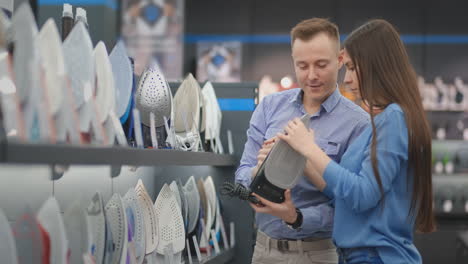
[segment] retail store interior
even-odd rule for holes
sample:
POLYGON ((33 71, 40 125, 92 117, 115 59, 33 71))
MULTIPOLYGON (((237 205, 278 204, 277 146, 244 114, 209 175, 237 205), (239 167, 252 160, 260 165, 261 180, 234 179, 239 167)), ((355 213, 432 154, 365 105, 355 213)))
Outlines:
MULTIPOLYGON (((337 25, 342 43, 358 26, 372 19, 385 19, 398 30, 417 76, 419 91, 432 136, 432 187, 437 231, 425 235, 415 231, 413 242, 425 264, 468 264, 468 23, 466 17, 468 1, 460 0, 373 1, 369 0, 269 0, 218 1, 214 0, 0 0, 0 122, 0 263, 139 263, 251 263, 256 241, 257 228, 254 211, 248 202, 226 194, 240 164, 252 115, 265 96, 300 87, 291 54, 291 29, 301 21, 315 17, 326 18, 337 25)), ((338 90, 351 101, 359 100, 344 83, 345 66, 338 71, 338 90)))

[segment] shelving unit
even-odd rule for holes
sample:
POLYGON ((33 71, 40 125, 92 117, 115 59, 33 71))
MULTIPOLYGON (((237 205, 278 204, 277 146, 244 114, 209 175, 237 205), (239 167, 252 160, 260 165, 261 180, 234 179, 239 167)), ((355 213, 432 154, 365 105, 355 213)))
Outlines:
MULTIPOLYGON (((38 165, 55 165, 59 164, 68 165, 105 165, 118 168, 120 173, 120 167, 125 165, 136 166, 215 166, 232 167, 236 166, 238 162, 234 156, 230 155, 222 155, 209 152, 190 152, 174 150, 141 149, 128 147, 111 147, 81 146, 27 143, 11 142, 4 141, 0 143, 0 164, 16 164, 21 166, 38 165)), ((212 256, 202 261, 203 264, 228 263, 234 258, 235 248, 221 251, 218 255, 212 256)), ((52 176, 53 180, 57 180, 61 177, 52 176)))
POLYGON ((432 176, 433 182, 445 182, 457 184, 462 183, 468 182, 468 173, 464 173, 444 174, 437 174, 433 173, 432 176))
POLYGON ((466 110, 451 110, 449 109, 431 110, 426 109, 425 111, 428 113, 462 113, 466 110))
POLYGON ((461 146, 467 146, 468 148, 468 141, 467 141, 460 139, 446 139, 442 140, 436 139, 434 139, 432 140, 433 148, 435 147, 454 148, 458 148, 461 146))
POLYGON ((466 136, 464 131, 468 125, 467 121, 468 116, 465 111, 451 110, 435 110, 431 111, 426 111, 427 115, 431 128, 434 139, 437 138, 439 129, 444 128, 445 138, 456 141, 461 141, 466 136))
MULTIPOLYGON (((56 197, 62 210, 66 210, 78 199, 88 200, 95 191, 102 193, 105 203, 115 192, 123 196, 129 188, 133 188, 138 180, 142 180, 154 202, 163 184, 168 184, 174 180, 186 181, 188 177, 192 175, 198 180, 211 175, 218 189, 224 181, 231 180, 240 158, 233 155, 222 155, 209 152, 189 152, 167 149, 142 149, 129 147, 113 146, 103 147, 99 146, 19 142, 8 139, 0 132, 0 175, 7 184, 2 184, 0 208, 5 211, 10 221, 15 221, 21 214, 24 207, 29 206, 36 211, 46 199, 52 195, 56 197)), ((237 119, 239 114, 250 115, 250 112, 231 112, 227 110, 223 114, 223 145, 226 146, 225 129, 233 130, 234 138, 234 149, 241 148, 235 142, 244 140, 230 124, 235 124, 235 128, 241 130, 244 137, 245 129, 239 125, 249 117, 237 119), (235 117, 237 122, 232 122, 235 117)), ((239 209, 241 202, 231 201, 223 203, 223 216, 227 223, 233 222, 240 232, 235 234, 236 238, 243 237, 247 224, 243 222, 245 217, 239 217, 239 209)), ((249 255, 249 251, 243 252, 237 246, 228 250, 223 250, 217 255, 205 259, 200 263, 244 263, 245 255, 249 255)), ((218 96, 229 99, 243 97, 238 94, 253 91, 254 83, 246 84, 214 84, 218 96)), ((249 92, 245 94, 246 99, 252 97, 249 92)), ((222 203, 224 197, 219 197, 222 203)))
POLYGON ((190 152, 171 150, 140 149, 127 147, 104 147, 82 146, 59 145, 43 144, 17 143, 4 143, 1 148, 0 157, 0 162, 4 163, 35 164, 65 164, 88 165, 123 165, 146 166, 168 165, 189 166, 196 166, 200 165, 213 166, 234 166, 238 163, 232 155, 223 155, 206 152, 190 152))
POLYGON ((468 213, 447 213, 439 212, 435 214, 439 222, 442 221, 464 221, 466 224, 468 220, 468 213))

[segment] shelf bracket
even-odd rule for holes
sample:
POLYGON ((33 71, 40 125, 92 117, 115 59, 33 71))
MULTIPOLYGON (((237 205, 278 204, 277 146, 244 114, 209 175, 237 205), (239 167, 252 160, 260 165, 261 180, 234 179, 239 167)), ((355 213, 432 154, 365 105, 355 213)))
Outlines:
POLYGON ((120 175, 122 166, 120 165, 111 165, 111 172, 110 174, 111 178, 115 178, 119 176, 120 175))
POLYGON ((51 172, 51 180, 54 181, 58 180, 63 177, 64 173, 69 169, 69 165, 65 165, 53 164, 50 166, 51 172))

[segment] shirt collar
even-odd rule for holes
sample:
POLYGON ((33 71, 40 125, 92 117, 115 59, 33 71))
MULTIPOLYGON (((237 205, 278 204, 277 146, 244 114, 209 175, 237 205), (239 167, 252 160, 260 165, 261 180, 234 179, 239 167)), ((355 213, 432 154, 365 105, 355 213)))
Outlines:
POLYGON ((289 101, 289 102, 294 103, 302 104, 303 93, 302 89, 298 88, 296 93, 294 93, 294 94, 289 101))
MULTIPOLYGON (((325 110, 327 112, 331 112, 338 103, 341 97, 341 94, 339 90, 338 84, 337 83, 336 88, 332 94, 321 104, 321 108, 325 110)), ((303 91, 302 89, 298 89, 297 93, 290 99, 290 102, 294 102, 300 105, 303 105, 303 91)))

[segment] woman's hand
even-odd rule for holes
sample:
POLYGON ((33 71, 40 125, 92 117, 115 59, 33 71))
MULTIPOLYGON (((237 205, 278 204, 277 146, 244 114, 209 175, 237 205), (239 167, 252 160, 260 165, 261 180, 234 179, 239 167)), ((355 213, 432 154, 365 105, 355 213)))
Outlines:
POLYGON ((301 154, 306 157, 307 161, 305 169, 305 174, 310 180, 319 190, 323 190, 326 186, 326 183, 323 178, 323 173, 328 164, 331 160, 327 155, 315 142, 315 135, 313 130, 306 128, 302 121, 298 118, 293 119, 295 120, 290 121, 285 129, 286 134, 278 133, 278 138, 286 142, 294 149, 301 154))
POLYGON ((296 118, 289 122, 285 129, 285 133, 278 133, 277 136, 279 139, 283 140, 288 143, 291 147, 304 156, 308 157, 316 144, 315 143, 315 135, 313 130, 306 128, 303 122, 298 118, 296 118))

